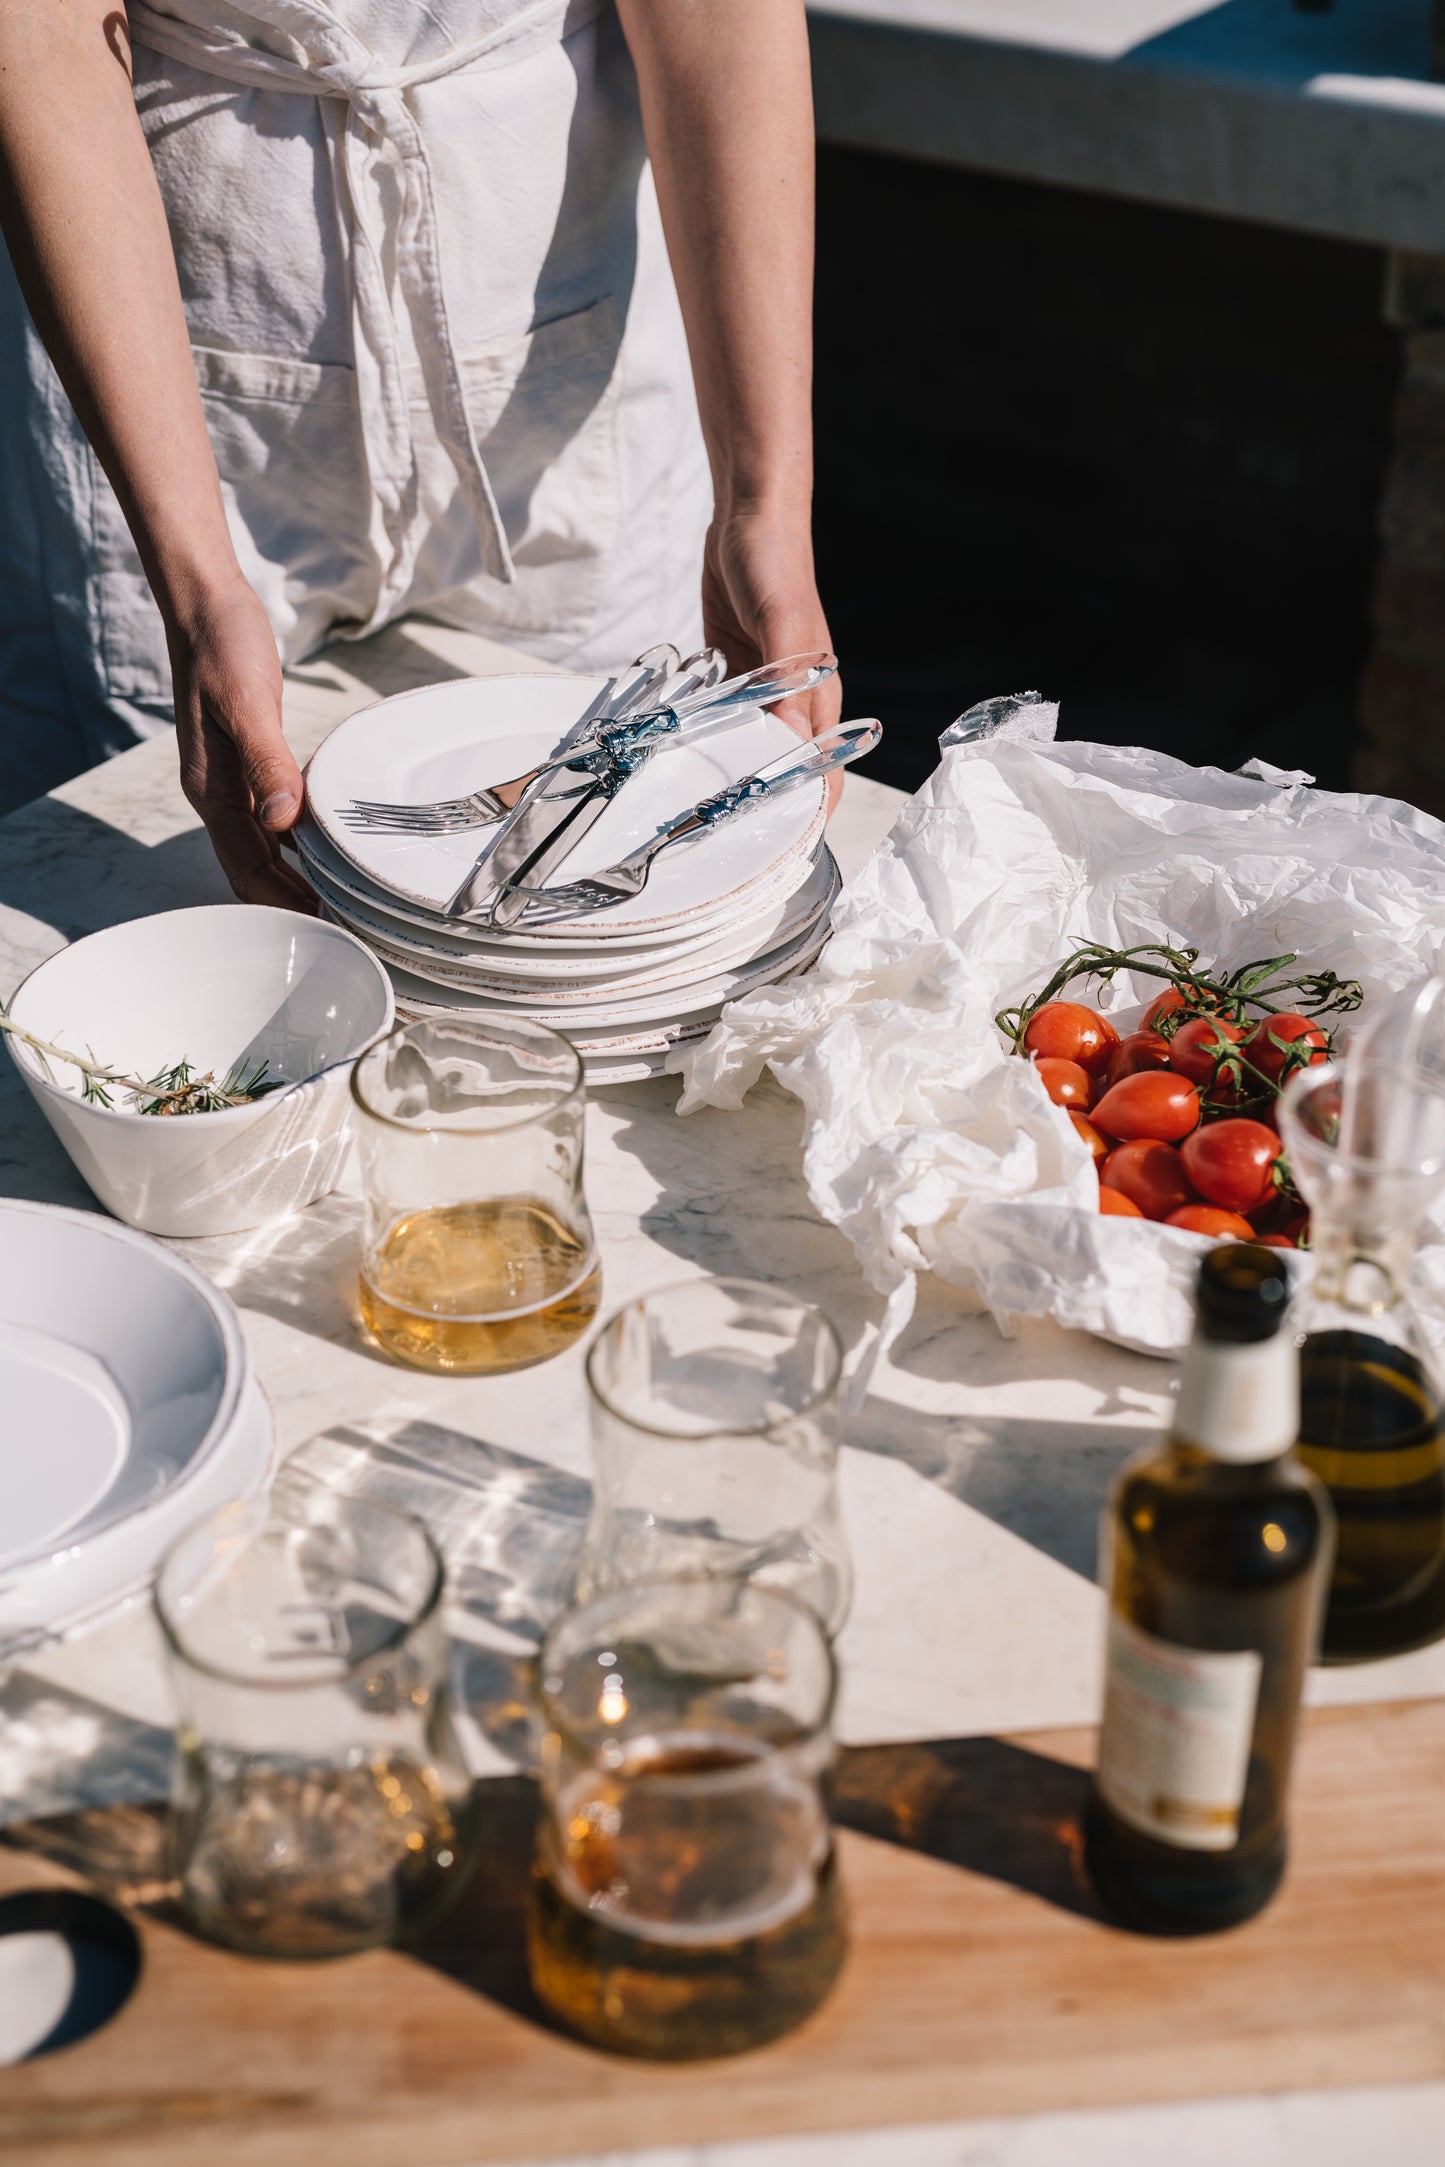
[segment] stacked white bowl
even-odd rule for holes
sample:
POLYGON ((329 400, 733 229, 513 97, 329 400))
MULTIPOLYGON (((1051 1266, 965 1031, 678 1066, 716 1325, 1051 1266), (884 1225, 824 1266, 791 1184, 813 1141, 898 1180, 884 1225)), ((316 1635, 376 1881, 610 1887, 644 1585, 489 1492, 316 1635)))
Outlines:
MULTIPOLYGON (((296 835, 303 866, 328 915, 367 944, 391 975, 398 1013, 409 1018, 489 1011, 526 1015, 554 1026, 577 1045, 590 1084, 629 1081, 659 1072, 672 1045, 710 1030, 727 998, 803 968, 823 946, 840 877, 823 840, 825 785, 820 778, 660 854, 641 894, 615 906, 583 912, 533 909, 512 929, 493 927, 482 915, 448 916, 447 906, 490 837, 485 825, 445 835, 407 835, 370 827, 350 810, 355 799, 413 805, 462 795, 525 775, 554 750, 608 687, 608 678, 548 673, 465 680, 402 694, 354 715, 329 738, 308 769, 308 815, 296 835)), ((734 724, 704 740, 663 747, 621 789, 571 855, 548 878, 549 888, 602 872, 698 802, 798 746, 797 736, 771 712, 747 708, 734 724)))

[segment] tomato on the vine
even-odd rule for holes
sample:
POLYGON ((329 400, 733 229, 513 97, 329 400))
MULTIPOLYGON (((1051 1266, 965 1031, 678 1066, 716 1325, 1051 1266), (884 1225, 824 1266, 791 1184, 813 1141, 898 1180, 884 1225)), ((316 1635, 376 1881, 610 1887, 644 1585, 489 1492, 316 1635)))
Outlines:
POLYGON ((1272 1170, 1283 1149, 1279 1136, 1261 1122, 1245 1118, 1219 1120, 1188 1138, 1179 1152, 1187 1176, 1207 1201, 1241 1215, 1266 1203, 1275 1185, 1272 1170))
POLYGON ((1074 1061, 1051 1056, 1036 1058, 1034 1066, 1050 1098, 1055 1104, 1087 1113, 1094 1096, 1094 1084, 1086 1071, 1074 1061))
POLYGON ((1200 1100, 1198 1090, 1186 1079, 1171 1071, 1136 1073, 1111 1086, 1093 1110, 1093 1121, 1104 1133, 1120 1141, 1148 1139, 1175 1143, 1197 1127, 1200 1117, 1200 1100))
POLYGON ((1207 1086, 1214 1081, 1220 1061, 1244 1040, 1245 1034, 1242 1028, 1221 1018, 1211 1017, 1195 1017, 1182 1024, 1169 1044, 1169 1065, 1198 1085, 1207 1086))
POLYGON ((1248 1221, 1237 1213, 1208 1204, 1192 1204, 1183 1207, 1171 1214, 1165 1224, 1220 1239, 1235 1239, 1253 1242, 1256 1236, 1248 1221))
POLYGON ((1069 1118, 1077 1133, 1087 1146, 1097 1166, 1108 1154, 1108 1145, 1093 1123, 1082 1114, 1070 1108, 1069 1118))
POLYGON ((1093 1077, 1102 1074, 1112 1050, 1118 1043, 1119 1033, 1104 1017, 1081 1003, 1054 999, 1035 1009, 1023 1033, 1022 1046, 1025 1053, 1075 1062, 1093 1077))
POLYGON ((1099 1192, 1099 1208, 1102 1215, 1145 1217, 1138 1205, 1125 1194, 1101 1182, 1099 1192))
POLYGON ((1178 1151, 1170 1144, 1151 1139, 1139 1139, 1117 1145, 1099 1170, 1099 1180, 1131 1199, 1144 1217, 1157 1221, 1166 1220, 1171 1212, 1196 1199, 1194 1189, 1185 1174, 1178 1151))
POLYGON ((1170 1043, 1156 1033, 1142 1030, 1124 1036, 1111 1052, 1105 1074, 1106 1082, 1110 1087, 1127 1075, 1152 1070, 1160 1070, 1169 1066, 1170 1043))
POLYGON ((1192 1013, 1214 1010, 1218 1005, 1217 999, 1192 985, 1187 993, 1177 986, 1170 986, 1153 1000, 1146 1010, 1138 1028, 1145 1032, 1157 1031, 1161 1022, 1186 1008, 1192 1013))
POLYGON ((1253 1027, 1245 1043, 1245 1056, 1252 1066, 1276 1086, 1297 1068, 1319 1065, 1329 1059, 1329 1038, 1319 1024, 1295 1011, 1261 1018, 1253 1027))

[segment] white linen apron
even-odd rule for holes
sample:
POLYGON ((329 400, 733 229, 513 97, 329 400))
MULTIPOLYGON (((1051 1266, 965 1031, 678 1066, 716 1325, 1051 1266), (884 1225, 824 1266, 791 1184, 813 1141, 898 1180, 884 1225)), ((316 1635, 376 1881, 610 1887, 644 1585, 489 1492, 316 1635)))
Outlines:
MULTIPOLYGON (((236 547, 288 661, 409 612, 494 634, 541 658, 582 667, 611 667, 660 637, 698 644, 700 554, 711 499, 684 338, 642 136, 635 74, 610 0, 130 0, 136 101, 167 210, 201 392, 236 547)), ((80 766, 168 719, 168 674, 160 621, 117 506, 7 280, 0 301, 0 698, 6 767, 80 766)))

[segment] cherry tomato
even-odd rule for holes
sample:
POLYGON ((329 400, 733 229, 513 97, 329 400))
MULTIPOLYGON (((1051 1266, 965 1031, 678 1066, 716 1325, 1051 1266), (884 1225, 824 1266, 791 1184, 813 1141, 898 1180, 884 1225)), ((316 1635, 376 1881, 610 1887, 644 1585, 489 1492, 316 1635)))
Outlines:
POLYGON ((1232 1212, 1243 1213, 1267 1203, 1274 1185, 1271 1171, 1283 1148, 1277 1134, 1263 1123, 1245 1118, 1217 1121, 1186 1140, 1180 1154, 1186 1174, 1203 1198, 1232 1212))
POLYGON ((1254 1025, 1245 1042, 1244 1054, 1253 1067, 1277 1085, 1297 1068, 1322 1064, 1329 1059, 1329 1041, 1324 1028, 1302 1015, 1292 1012, 1264 1018, 1254 1025))
POLYGON ((1121 1141, 1143 1139, 1176 1142, 1196 1128, 1200 1118, 1200 1100, 1198 1090, 1186 1079, 1170 1071, 1136 1073, 1111 1086, 1093 1110, 1094 1122, 1104 1133, 1121 1141))
POLYGON ((1117 1145, 1099 1170, 1100 1181, 1129 1198, 1147 1219, 1165 1221, 1171 1212, 1196 1199, 1194 1189, 1185 1175, 1178 1151, 1170 1144, 1148 1139, 1139 1139, 1117 1145))
POLYGON ((1293 1251, 1297 1248, 1297 1244, 1281 1233, 1271 1233, 1267 1234, 1256 1234, 1254 1238, 1258 1245, 1293 1251))
POLYGON ((1124 1194, 1101 1182, 1099 1192, 1099 1208, 1102 1215, 1144 1217, 1137 1204, 1124 1194))
POLYGON ((1151 1032, 1156 1031, 1161 1020, 1174 1015, 1181 1009, 1186 1007, 1195 1012, 1212 1009, 1217 1005, 1213 997, 1203 993, 1197 988, 1191 988, 1188 998, 1180 988, 1171 986, 1157 996, 1146 1010, 1138 1027, 1140 1031, 1151 1032))
POLYGON ((1207 1204, 1185 1205, 1168 1217, 1167 1225, 1210 1236, 1216 1239, 1236 1239, 1253 1242, 1257 1237, 1247 1220, 1236 1213, 1207 1204))
POLYGON ((1106 1083, 1111 1086, 1126 1075, 1143 1071, 1164 1069, 1169 1066, 1169 1042, 1155 1033, 1141 1030, 1123 1037, 1118 1046, 1112 1049, 1106 1071, 1106 1083))
POLYGON ((1050 1098, 1056 1104, 1087 1113, 1094 1096, 1094 1086, 1091 1078, 1075 1061, 1046 1056, 1037 1058, 1034 1064, 1050 1098))
POLYGON ((1044 1003, 1032 1016, 1023 1036, 1023 1048, 1026 1053, 1076 1062, 1094 1077, 1102 1073, 1111 1051, 1118 1042, 1118 1034, 1113 1025, 1085 1004, 1061 1000, 1044 1003))
POLYGON ((1239 1026, 1215 1017, 1195 1017, 1182 1024, 1169 1044, 1169 1065, 1201 1087, 1209 1085, 1214 1079, 1219 1058, 1244 1040, 1245 1033, 1239 1026))
POLYGON ((1109 1147, 1092 1122, 1076 1111, 1069 1110, 1069 1118, 1076 1131, 1089 1148, 1096 1165, 1107 1156, 1109 1147))

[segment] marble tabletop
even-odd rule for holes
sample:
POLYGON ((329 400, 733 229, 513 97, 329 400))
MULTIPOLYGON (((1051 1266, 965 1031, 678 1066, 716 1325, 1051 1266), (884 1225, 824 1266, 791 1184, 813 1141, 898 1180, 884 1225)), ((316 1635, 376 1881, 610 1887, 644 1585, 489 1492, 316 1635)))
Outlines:
MULTIPOLYGON (((1101 1599, 1092 1579, 1096 1517, 1113 1469, 1166 1419, 1172 1375, 1163 1364, 1040 1324, 1007 1341, 957 1290, 924 1285, 913 1321, 848 1425, 840 1482, 858 1570, 856 1604, 842 1638, 842 1736, 849 1744, 964 1736, 1093 1722, 1100 1684, 1101 1599)), ((460 1476, 474 1583, 465 1586, 480 1668, 526 1650, 559 1586, 586 1507, 588 1456, 580 1351, 507 1379, 436 1379, 392 1367, 364 1340, 353 1309, 358 1205, 351 1183, 304 1214, 254 1234, 180 1245, 235 1300, 287 1454, 323 1482, 408 1463, 460 1476)), ((857 1361, 880 1311, 843 1238, 812 1211, 801 1179, 799 1106, 769 1083, 740 1112, 676 1117, 677 1082, 663 1079, 598 1092, 588 1109, 588 1189, 602 1249, 606 1307, 678 1278, 726 1270, 784 1282, 829 1311, 857 1361)), ((1033 2167, 1033 2162, 1160 2157, 1272 2167, 1308 2153, 1322 2167, 1370 2153, 1404 2167, 1436 2160, 1445 2086, 1128 2110, 630 2155, 657 2167, 1033 2167)), ((0 991, 65 942, 118 920, 227 894, 175 777, 173 747, 161 740, 96 769, 0 822, 0 991)), ((0 1819, 162 1794, 169 1750, 167 1701, 152 1624, 140 1605, 132 1614, 31 1661, 0 1688, 0 1819)), ((288 679, 287 730, 303 758, 344 715, 378 695, 434 679, 519 667, 506 651, 468 635, 411 625, 325 656, 288 679)), ((0 1062, 0 1192, 79 1206, 94 1204, 7 1062, 0 1062)), ((1315 1676, 1313 1699, 1374 1701, 1445 1693, 1445 1645, 1392 1663, 1315 1676)), ((859 868, 903 802, 899 792, 853 777, 830 834, 845 875, 859 868)), ((479 1774, 506 1765, 479 1728, 471 1736, 479 1774)))

